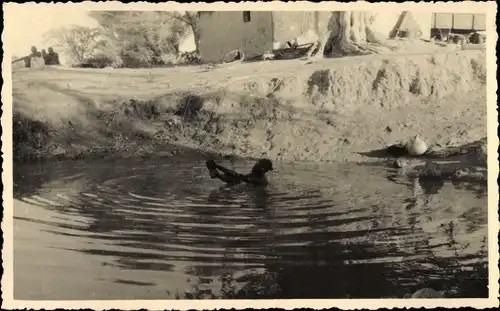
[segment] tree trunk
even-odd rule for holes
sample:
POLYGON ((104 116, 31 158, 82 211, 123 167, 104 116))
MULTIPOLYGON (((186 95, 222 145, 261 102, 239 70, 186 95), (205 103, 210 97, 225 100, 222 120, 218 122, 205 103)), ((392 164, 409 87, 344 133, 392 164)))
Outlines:
POLYGON ((331 53, 335 54, 336 52, 342 55, 353 55, 378 53, 378 49, 369 44, 367 38, 367 29, 369 30, 370 25, 371 13, 363 11, 338 11, 333 13, 329 24, 336 24, 337 27, 330 27, 324 31, 320 36, 320 42, 310 50, 310 52, 307 57, 313 59, 320 59, 324 57, 325 44, 331 44, 331 53), (311 57, 312 50, 316 49, 317 46, 318 51, 315 55, 311 57), (332 33, 335 29, 339 31, 335 33, 332 33))
POLYGON ((339 46, 340 52, 346 55, 359 54, 367 54, 372 52, 368 47, 366 33, 366 25, 365 12, 353 11, 352 12, 346 11, 344 12, 340 12, 339 24, 341 30, 339 37, 339 46))
POLYGON ((186 11, 185 14, 185 20, 190 27, 193 33, 196 52, 199 53, 199 48, 201 35, 200 32, 200 28, 198 24, 198 16, 197 12, 192 12, 186 11))
POLYGON ((197 24, 192 24, 190 25, 193 33, 195 46, 197 54, 198 52, 199 54, 200 38, 200 30, 197 24))

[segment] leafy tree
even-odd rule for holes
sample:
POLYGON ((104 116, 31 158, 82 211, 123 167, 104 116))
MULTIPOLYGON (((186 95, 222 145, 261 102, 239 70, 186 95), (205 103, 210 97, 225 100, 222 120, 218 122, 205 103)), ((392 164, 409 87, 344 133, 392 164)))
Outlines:
POLYGON ((99 22, 106 40, 106 51, 112 51, 121 58, 125 67, 134 67, 151 66, 163 64, 165 55, 174 54, 179 55, 179 43, 181 39, 185 34, 186 28, 180 21, 171 17, 168 12, 160 11, 94 11, 88 14, 99 22))
POLYGON ((183 23, 188 26, 193 34, 195 43, 196 51, 197 52, 199 52, 200 36, 200 30, 198 20, 198 15, 196 11, 185 11, 184 13, 176 12, 168 12, 166 13, 172 17, 172 18, 177 20, 183 23))
POLYGON ((70 58, 73 62, 82 63, 86 61, 89 58, 95 55, 96 51, 102 46, 103 42, 100 33, 101 35, 100 29, 74 25, 74 26, 60 28, 52 30, 45 34, 46 39, 59 49, 70 58))

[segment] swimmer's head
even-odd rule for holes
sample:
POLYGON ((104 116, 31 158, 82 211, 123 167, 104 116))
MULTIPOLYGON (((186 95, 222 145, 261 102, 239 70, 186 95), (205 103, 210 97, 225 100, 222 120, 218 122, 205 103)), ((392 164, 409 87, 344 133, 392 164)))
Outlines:
POLYGON ((271 161, 268 159, 261 159, 255 164, 252 170, 252 172, 257 173, 265 173, 273 170, 273 166, 271 161))

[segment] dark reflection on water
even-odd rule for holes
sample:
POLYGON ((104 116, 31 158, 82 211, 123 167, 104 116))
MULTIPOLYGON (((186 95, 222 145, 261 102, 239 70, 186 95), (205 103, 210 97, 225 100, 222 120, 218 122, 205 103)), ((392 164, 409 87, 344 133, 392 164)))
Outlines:
MULTIPOLYGON (((159 271, 187 275, 190 283, 160 284, 156 281, 137 281, 126 277, 110 280, 108 286, 123 284, 134 286, 138 296, 142 289, 152 286, 163 286, 167 290, 157 299, 182 298, 396 298, 425 286, 446 291, 448 297, 487 297, 487 204, 485 184, 453 184, 449 182, 399 178, 385 169, 352 164, 332 165, 276 165, 279 169, 270 176, 271 184, 266 190, 241 187, 227 189, 208 177, 203 161, 165 160, 142 162, 108 162, 94 163, 74 162, 17 166, 14 170, 14 197, 35 209, 45 209, 57 212, 60 217, 37 219, 25 214, 15 217, 16 222, 42 223, 51 229, 43 229, 50 234, 66 237, 69 242, 90 238, 93 242, 84 248, 58 244, 55 248, 88 254, 99 259, 102 264, 123 271, 159 271)), ((233 163, 229 165, 245 172, 253 163, 233 163)), ((96 277, 89 274, 87 282, 92 283, 96 277)), ((23 267, 15 267, 15 273, 22 273, 23 267)), ((125 296, 121 299, 137 298, 125 296)))

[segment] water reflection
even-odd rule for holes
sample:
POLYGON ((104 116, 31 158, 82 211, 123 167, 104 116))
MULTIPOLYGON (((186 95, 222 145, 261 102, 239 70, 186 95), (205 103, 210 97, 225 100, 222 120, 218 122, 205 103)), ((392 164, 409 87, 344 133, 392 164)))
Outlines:
MULTIPOLYGON (((422 287, 430 287, 456 297, 483 297, 487 295, 486 184, 454 185, 445 181, 401 178, 381 168, 353 165, 278 165, 278 173, 271 175, 271 185, 264 190, 242 186, 227 189, 208 177, 203 161, 176 160, 168 162, 152 161, 140 163, 103 161, 98 163, 75 162, 19 166, 14 169, 14 197, 32 208, 54 211, 59 217, 48 220, 34 217, 29 213, 15 215, 15 220, 46 225, 43 231, 54 236, 65 236, 66 242, 56 247, 47 241, 46 246, 99 258, 101 265, 124 272, 123 277, 103 279, 110 288, 116 284, 134 286, 134 296, 121 299, 142 298, 142 288, 160 286, 166 290, 158 299, 229 298, 369 298, 398 297, 422 287), (172 278, 179 275, 186 276, 185 281, 165 282, 132 279, 132 271, 171 273, 172 278), (92 240, 86 247, 75 247, 73 241, 92 240)), ((232 163, 238 171, 250 170, 252 163, 232 163)), ((14 271, 21 274, 26 267, 18 266, 14 271)), ((96 281, 89 275, 88 283, 96 281)))

